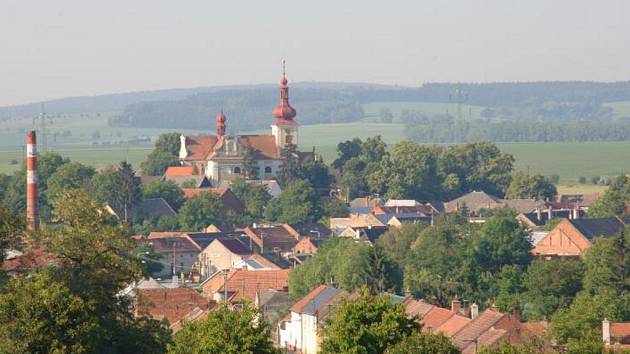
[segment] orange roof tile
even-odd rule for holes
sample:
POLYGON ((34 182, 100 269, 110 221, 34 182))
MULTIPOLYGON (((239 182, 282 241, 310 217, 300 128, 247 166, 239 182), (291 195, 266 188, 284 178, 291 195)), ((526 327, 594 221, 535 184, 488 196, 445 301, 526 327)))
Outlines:
POLYGON ((421 322, 423 325, 423 331, 432 333, 436 332, 438 328, 455 314, 451 311, 447 309, 438 307, 434 307, 427 313, 422 317, 421 322))
MULTIPOLYGON (((274 135, 241 135, 237 137, 239 146, 244 147, 249 147, 253 148, 256 159, 280 159, 280 152, 276 144, 274 135)), ((218 138, 214 135, 203 135, 199 136, 186 136, 186 147, 189 155, 183 160, 192 161, 211 160, 214 156, 214 151, 217 146, 218 138)))
POLYGON ((419 316, 421 317, 425 315, 432 309, 436 306, 432 305, 421 300, 410 299, 405 305, 405 311, 408 316, 419 316))
MULTIPOLYGON (((278 290, 287 290, 288 286, 288 269, 274 269, 252 270, 245 270, 240 269, 229 271, 227 279, 227 291, 231 294, 230 301, 237 301, 244 299, 254 302, 257 292, 271 289, 278 290)), ((224 284, 224 277, 222 273, 217 273, 202 284, 203 291, 206 296, 211 296, 215 293, 221 293, 225 291, 224 284)))
POLYGON ((139 315, 148 315, 156 319, 161 319, 166 318, 171 323, 175 323, 183 318, 196 308, 203 310, 207 310, 213 306, 214 302, 205 298, 192 288, 162 288, 158 289, 138 289, 137 302, 137 306, 136 310, 139 315))
POLYGON ((190 176, 194 175, 194 167, 192 166, 171 166, 166 169, 164 176, 190 176))
POLYGON ((466 325, 466 324, 472 320, 469 318, 455 314, 455 315, 451 317, 445 322, 437 328, 436 328, 435 332, 440 332, 449 337, 453 335, 466 325))

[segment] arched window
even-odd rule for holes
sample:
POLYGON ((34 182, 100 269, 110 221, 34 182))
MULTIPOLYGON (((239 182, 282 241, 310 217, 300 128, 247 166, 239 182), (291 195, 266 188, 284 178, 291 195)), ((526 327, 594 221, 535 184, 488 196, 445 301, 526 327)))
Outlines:
POLYGON ((234 167, 233 172, 236 174, 240 174, 241 172, 241 168, 237 166, 238 167, 234 167))
POLYGON ((264 171, 266 173, 272 173, 272 171, 271 167, 267 166, 264 171))

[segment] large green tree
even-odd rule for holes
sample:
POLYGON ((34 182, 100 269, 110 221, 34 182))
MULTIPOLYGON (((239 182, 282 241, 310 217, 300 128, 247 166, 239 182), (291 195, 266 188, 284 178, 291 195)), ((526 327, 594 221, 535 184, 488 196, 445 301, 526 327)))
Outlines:
POLYGON ((589 217, 601 217, 626 216, 626 204, 630 199, 630 176, 622 175, 613 179, 611 184, 606 191, 589 209, 589 217))
POLYGON ((244 177, 249 180, 255 180, 259 178, 259 172, 260 168, 256 159, 255 150, 251 146, 247 146, 244 150, 243 157, 243 168, 242 172, 244 177))
POLYGON ((223 205, 221 201, 215 193, 208 192, 204 192, 185 201, 179 211, 179 221, 180 225, 183 229, 195 231, 200 230, 212 224, 222 224, 221 211, 223 205))
POLYGON ((168 353, 177 354, 194 354, 198 353, 221 354, 265 354, 280 353, 274 348, 271 338, 271 332, 267 323, 254 308, 246 304, 241 311, 233 311, 224 306, 214 311, 204 320, 193 322, 186 322, 183 327, 174 337, 174 343, 168 347, 168 353))
POLYGON ((356 299, 342 301, 333 316, 325 326, 322 332, 321 354, 352 353, 384 353, 388 347, 396 345, 415 332, 419 330, 419 324, 412 318, 406 316, 404 307, 400 304, 393 305, 390 298, 386 296, 374 296, 363 294, 356 299))
POLYGON ((99 351, 99 340, 103 333, 99 319, 94 311, 93 301, 84 299, 76 295, 67 287, 58 281, 48 271, 38 273, 29 277, 18 277, 11 280, 0 294, 0 352, 7 353, 93 353, 99 351))
POLYGON ((296 298, 301 297, 320 284, 330 284, 351 291, 362 287, 366 287, 375 292, 380 292, 390 290, 394 291, 400 287, 401 277, 399 270, 396 266, 383 252, 379 246, 375 247, 365 241, 357 242, 353 240, 344 238, 335 238, 326 242, 315 255, 302 265, 292 270, 289 276, 289 293, 296 298))
POLYGON ((230 187, 233 192, 246 206, 246 216, 254 220, 259 219, 263 217, 264 209, 267 204, 272 198, 267 189, 264 185, 255 183, 249 183, 242 178, 234 180, 230 187))
POLYGON ((282 193, 277 197, 271 200, 265 210, 265 218, 269 220, 284 223, 314 222, 318 221, 322 214, 321 198, 309 182, 304 180, 297 180, 288 184, 282 193))
POLYGON ((134 243, 126 235, 126 230, 111 219, 107 214, 102 212, 101 205, 88 195, 86 191, 77 189, 63 192, 53 201, 54 221, 58 223, 57 227, 44 230, 41 240, 45 243, 48 255, 55 260, 57 265, 52 273, 56 281, 62 284, 75 296, 90 305, 90 318, 97 318, 100 330, 95 352, 117 353, 122 352, 162 352, 170 338, 168 330, 162 323, 145 317, 137 318, 133 315, 130 299, 119 294, 130 283, 139 280, 143 273, 142 259, 137 256, 134 243))
POLYGON ((67 189, 84 188, 89 186, 91 178, 94 176, 95 172, 94 168, 77 162, 70 162, 59 167, 50 177, 47 182, 47 195, 50 200, 60 193, 67 189))
POLYGON ((129 221, 129 211, 141 200, 141 193, 140 182, 135 176, 135 172, 132 166, 128 162, 124 161, 118 166, 117 173, 117 180, 116 178, 117 186, 117 193, 114 195, 116 204, 122 210, 123 218, 125 222, 129 221))
POLYGON ((526 304, 523 309, 526 317, 530 320, 541 320, 544 318, 549 318, 560 308, 566 308, 571 304, 576 295, 582 289, 582 281, 584 273, 584 266, 581 260, 565 259, 554 259, 550 260, 537 260, 531 263, 524 278, 523 283, 525 290, 523 297, 526 304))
POLYGON ((162 198, 168 202, 175 210, 178 210, 182 205, 184 201, 184 193, 180 187, 172 181, 164 180, 157 180, 153 181, 143 188, 142 193, 144 198, 162 198))
POLYGON ((518 171, 512 176, 512 180, 506 192, 506 198, 512 199, 523 198, 531 198, 541 200, 553 200, 557 193, 556 187, 550 179, 541 175, 530 175, 522 171, 518 171))
POLYGON ((421 233, 427 228, 427 225, 423 223, 406 223, 400 228, 392 228, 387 232, 379 237, 376 243, 390 259, 397 263, 399 267, 404 268, 413 244, 421 233))
POLYGON ((181 134, 177 132, 161 134, 156 141, 154 149, 147 157, 147 158, 141 165, 141 169, 145 175, 163 175, 167 167, 178 165, 179 161, 180 138, 181 134))
POLYGON ((280 154, 282 162, 280 168, 276 174, 276 178, 279 184, 283 187, 289 186, 289 183, 299 179, 300 177, 300 163, 299 152, 296 144, 288 144, 281 148, 280 154))

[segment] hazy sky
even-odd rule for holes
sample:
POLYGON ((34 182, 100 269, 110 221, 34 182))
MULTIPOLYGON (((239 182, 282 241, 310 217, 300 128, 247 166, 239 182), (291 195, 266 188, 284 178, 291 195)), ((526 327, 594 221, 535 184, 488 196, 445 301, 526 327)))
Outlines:
POLYGON ((427 0, 404 1, 333 0, 289 1, 263 0, 248 1, 136 0, 0 0, 0 106, 68 96, 180 87, 277 82, 281 59, 286 57, 290 81, 344 81, 415 85, 425 82, 459 81, 464 82, 558 80, 592 80, 613 81, 630 79, 630 0, 486 0, 427 0))

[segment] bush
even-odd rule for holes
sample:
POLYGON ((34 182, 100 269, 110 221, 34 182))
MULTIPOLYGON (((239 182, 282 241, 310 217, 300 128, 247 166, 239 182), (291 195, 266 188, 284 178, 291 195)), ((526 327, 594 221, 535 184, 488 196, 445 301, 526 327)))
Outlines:
POLYGON ((600 176, 593 176, 589 179, 592 184, 598 184, 599 181, 600 183, 600 176))
POLYGON ((585 178, 587 177, 581 176, 578 179, 579 183, 581 184, 585 184, 587 179, 585 178))

